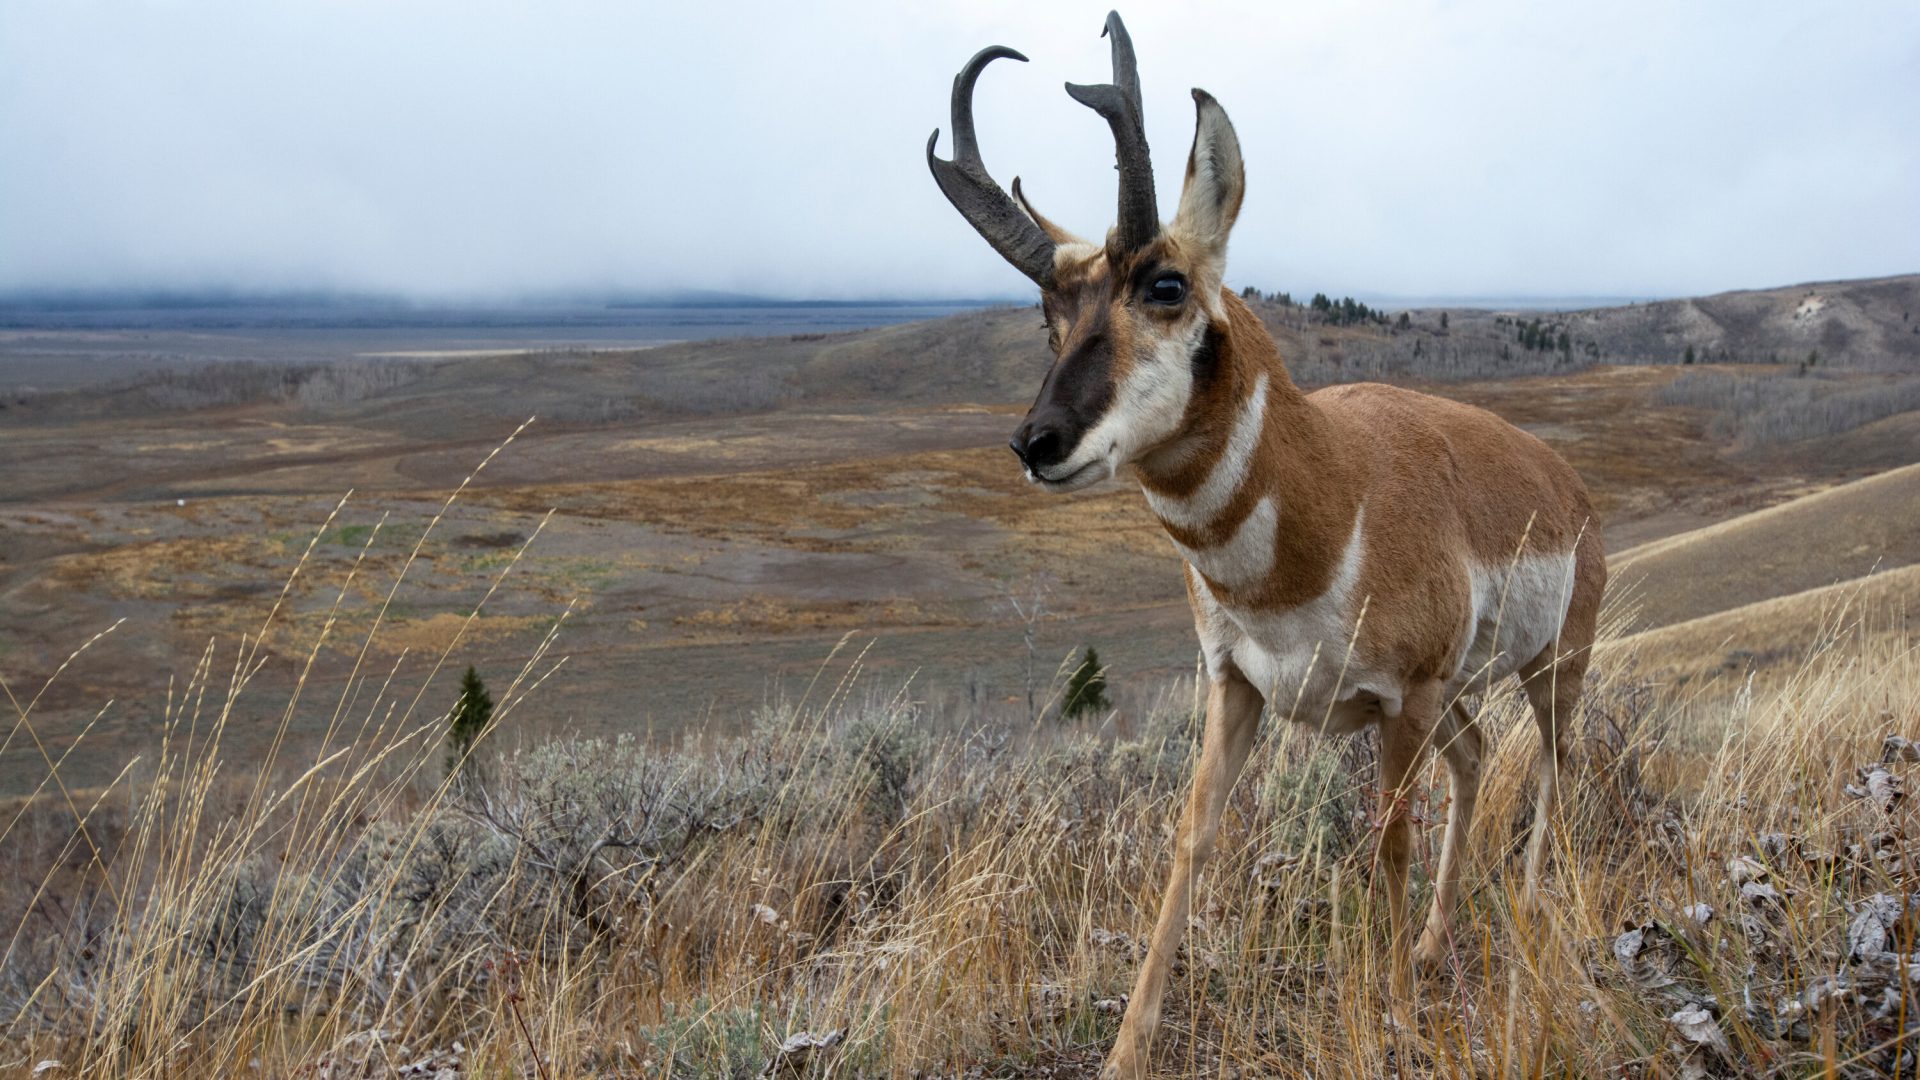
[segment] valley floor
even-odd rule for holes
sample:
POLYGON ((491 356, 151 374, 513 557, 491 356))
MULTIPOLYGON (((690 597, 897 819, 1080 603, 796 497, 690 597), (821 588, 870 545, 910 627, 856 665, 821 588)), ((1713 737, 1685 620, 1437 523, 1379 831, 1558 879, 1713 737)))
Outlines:
MULTIPOLYGON (((50 746, 65 746, 107 699, 116 702, 67 766, 74 784, 99 785, 152 742, 167 676, 191 668, 208 643, 254 633, 277 602, 280 622, 265 644, 265 684, 337 692, 357 662, 396 663, 400 682, 423 678, 417 659, 451 645, 448 663, 503 677, 565 616, 570 672, 515 738, 642 731, 665 737, 733 731, 753 708, 803 684, 842 637, 873 642, 868 667, 939 699, 965 700, 979 717, 1024 709, 1029 663, 1011 596, 1045 594, 1032 665, 1038 682, 1089 645, 1110 665, 1123 712, 1140 713, 1161 681, 1191 669, 1193 644, 1175 556, 1135 490, 1119 479, 1065 500, 1032 493, 1000 444, 1019 408, 951 405, 768 413, 584 427, 536 420, 503 446, 517 423, 476 415, 462 438, 413 436, 378 412, 348 423, 265 405, 142 419, 81 420, 0 430, 13 500, 0 504, 0 662, 15 693, 33 693, 79 644, 113 626, 40 700, 50 746), (383 629, 366 659, 359 642, 377 613, 383 629), (331 636, 311 668, 299 662, 327 625, 331 636), (497 587, 478 619, 465 616, 497 587)), ((1672 369, 1599 367, 1567 375, 1450 383, 1436 390, 1492 409, 1541 435, 1572 460, 1594 490, 1615 553, 1842 483, 1862 471, 1811 446, 1798 455, 1741 455, 1706 438, 1701 412, 1658 402, 1672 369)), ((1823 544, 1818 510, 1800 514, 1795 573, 1743 585, 1675 563, 1660 596, 1643 601, 1642 625, 1661 625, 1911 562, 1920 551, 1892 541, 1846 557, 1823 544)), ((1898 535, 1912 507, 1901 499, 1854 498, 1854 525, 1898 535)), ((19 793, 39 772, 38 752, 16 741, 0 753, 0 794, 19 793)), ((1700 546, 1700 567, 1732 569, 1728 552, 1700 546)), ((1728 642, 1722 658, 1763 651, 1751 643, 1728 642)), ((316 734, 303 720, 290 737, 316 734)))
MULTIPOLYGON (((635 351, 472 356, 404 370, 310 369, 295 383, 227 370, 17 403, 0 417, 0 676, 17 718, 0 747, 1 1076, 1093 1075, 1165 872, 1166 842, 1195 745, 1192 633, 1175 556, 1135 490, 1118 480, 1066 499, 1028 490, 1003 446, 1027 382, 1031 312, 1009 309, 869 332, 635 351), (466 766, 447 758, 446 717, 469 665, 494 689, 494 725, 466 766), (1116 708, 1082 722, 1057 719, 1065 664, 1098 648, 1116 708), (268 396, 219 402, 230 376, 268 396)), ((1161 1064, 1180 1075, 1913 1075, 1915 890, 1905 789, 1917 752, 1920 467, 1906 375, 1737 364, 1571 364, 1492 379, 1445 351, 1448 380, 1414 385, 1487 407, 1547 440, 1581 471, 1603 516, 1614 582, 1544 923, 1517 909, 1514 860, 1533 736, 1509 694, 1474 705, 1499 742, 1471 847, 1477 854, 1453 966, 1425 987, 1412 1029, 1382 1026, 1382 908, 1371 886, 1371 748, 1272 727, 1235 801, 1175 982, 1161 1064)), ((1510 323, 1289 331, 1311 369, 1347 372, 1470 339, 1503 349, 1510 323)), ((1429 769, 1416 806, 1423 820, 1445 816, 1445 784, 1429 769)))

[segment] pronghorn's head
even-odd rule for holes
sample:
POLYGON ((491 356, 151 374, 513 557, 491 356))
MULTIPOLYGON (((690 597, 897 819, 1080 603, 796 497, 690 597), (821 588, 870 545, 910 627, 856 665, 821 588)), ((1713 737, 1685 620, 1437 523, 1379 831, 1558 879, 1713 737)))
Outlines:
POLYGON ((1111 13, 1105 31, 1112 44, 1114 82, 1097 86, 1067 85, 1068 93, 1107 119, 1117 144, 1119 218, 1102 245, 1075 238, 1035 210, 1014 179, 1011 198, 989 177, 979 156, 971 111, 972 87, 985 66, 997 57, 1026 58, 1002 46, 981 50, 955 78, 952 97, 954 160, 936 158, 937 130, 926 151, 935 178, 952 203, 1000 254, 1039 285, 1053 359, 1037 399, 1010 442, 1031 481, 1050 491, 1076 491, 1113 475, 1120 467, 1177 444, 1188 426, 1189 404, 1197 388, 1213 374, 1217 340, 1227 324, 1221 288, 1227 241, 1244 193, 1244 170, 1237 138, 1223 108, 1206 92, 1196 89, 1197 125, 1178 210, 1170 224, 1159 221, 1141 111, 1139 80, 1129 37, 1117 13, 1111 13))

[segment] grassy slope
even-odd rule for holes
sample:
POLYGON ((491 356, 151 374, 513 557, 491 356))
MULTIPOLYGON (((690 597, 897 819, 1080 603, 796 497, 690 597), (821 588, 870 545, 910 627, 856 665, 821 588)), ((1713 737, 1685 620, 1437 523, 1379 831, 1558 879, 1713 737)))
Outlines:
POLYGON ((1912 524, 1920 519, 1920 465, 1896 469, 1714 525, 1624 551, 1609 566, 1614 589, 1632 588, 1643 626, 1660 627, 1856 578, 1877 568, 1894 568, 1920 562, 1920 532, 1912 524))
POLYGON ((1738 673, 1754 668, 1780 668, 1804 661, 1837 631, 1846 629, 1871 638, 1893 637, 1911 640, 1920 636, 1920 565, 1911 565, 1761 601, 1633 634, 1611 644, 1609 650, 1635 656, 1642 672, 1691 678, 1718 669, 1738 673))
MULTIPOLYGON (((1062 727, 958 725, 889 687, 861 687, 856 663, 834 665, 809 705, 778 710, 749 737, 678 755, 631 744, 562 741, 493 765, 480 786, 442 783, 437 718, 371 686, 343 719, 336 750, 236 762, 221 735, 246 682, 205 667, 183 684, 172 747, 127 786, 47 799, 45 813, 5 825, 8 897, 31 908, 0 962, 0 1075, 28 1077, 39 1061, 61 1061, 56 1076, 458 1076, 673 1077, 974 1075, 1062 1080, 1096 1075, 1166 872, 1168 837, 1197 738, 1180 685, 1132 736, 1062 727), (803 1070, 777 1047, 804 1031, 831 1044, 803 1070), (70 803, 92 821, 83 840, 70 803)), ((1156 1059, 1165 1076, 1880 1075, 1894 1068, 1913 915, 1885 893, 1910 889, 1909 811, 1849 795, 1850 765, 1876 760, 1886 734, 1920 737, 1916 653, 1907 641, 1841 635, 1777 689, 1677 699, 1650 691, 1610 656, 1596 665, 1580 767, 1568 774, 1542 924, 1524 914, 1512 841, 1527 812, 1534 727, 1506 694, 1481 705, 1491 740, 1450 969, 1423 982, 1406 1028, 1381 1024, 1389 961, 1363 744, 1315 739, 1309 726, 1270 725, 1229 805, 1170 989, 1156 1059)), ((1424 770, 1408 798, 1421 821, 1443 816, 1438 770, 1424 770)), ((498 689, 499 714, 542 706, 525 685, 498 689)), ((1431 872, 1431 829, 1415 857, 1431 872)))

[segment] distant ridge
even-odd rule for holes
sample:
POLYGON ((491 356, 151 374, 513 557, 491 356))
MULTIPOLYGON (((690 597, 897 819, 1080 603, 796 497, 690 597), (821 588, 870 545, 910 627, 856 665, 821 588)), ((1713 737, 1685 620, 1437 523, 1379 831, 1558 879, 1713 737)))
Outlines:
POLYGON ((76 290, 0 290, 0 312, 38 312, 138 310, 162 311, 285 308, 333 310, 409 310, 488 313, 532 309, 793 308, 930 308, 963 309, 998 306, 1028 306, 1036 301, 1031 296, 975 297, 786 298, 765 295, 702 290, 657 294, 560 293, 501 298, 469 297, 430 298, 393 293, 338 292, 325 290, 139 289, 76 290))
POLYGON ((177 310, 255 308, 263 307, 404 309, 419 305, 393 294, 345 293, 322 290, 252 291, 219 289, 201 290, 60 290, 0 290, 0 312, 43 312, 123 310, 177 310))
POLYGON ((923 308, 930 307, 962 309, 1007 306, 1032 306, 1033 299, 989 298, 936 299, 928 298, 858 299, 784 299, 738 294, 690 294, 685 296, 666 298, 615 299, 604 303, 608 309, 636 309, 769 308, 802 309, 891 308, 923 308))
POLYGON ((1568 312, 1592 309, 1633 306, 1673 298, 1653 295, 1581 295, 1559 296, 1494 295, 1478 296, 1417 296, 1386 294, 1356 293, 1355 298, 1374 307, 1391 311, 1515 311, 1568 312))
POLYGON ((854 325, 877 325, 1015 305, 1015 301, 981 299, 950 301, 900 299, 860 300, 785 300, 763 297, 709 295, 683 300, 596 297, 502 303, 458 302, 432 303, 390 296, 362 297, 327 294, 179 293, 16 294, 0 297, 0 329, 21 331, 98 330, 435 329, 548 329, 560 334, 578 328, 653 325, 678 313, 696 322, 713 323, 712 313, 734 313, 743 322, 752 313, 872 313, 876 318, 854 321, 854 325))

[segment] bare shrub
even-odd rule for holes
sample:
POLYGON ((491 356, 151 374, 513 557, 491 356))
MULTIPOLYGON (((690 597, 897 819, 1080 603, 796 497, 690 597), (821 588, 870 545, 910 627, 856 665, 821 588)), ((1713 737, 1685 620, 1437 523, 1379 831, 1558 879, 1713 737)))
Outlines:
MULTIPOLYGON (((648 416, 652 410, 646 400, 630 395, 598 395, 572 397, 544 405, 540 413, 544 420, 566 424, 610 424, 626 422, 648 416)), ((515 407, 514 412, 525 411, 515 407)))
POLYGON ((419 379, 428 367, 414 362, 357 359, 337 361, 300 369, 289 400, 304 407, 325 407, 349 404, 390 393, 419 379))
POLYGON ((259 402, 289 400, 297 391, 304 367, 268 365, 247 361, 231 361, 208 364, 183 370, 164 370, 133 383, 129 388, 152 409, 181 411, 259 402))
POLYGON ((1695 371, 1681 374, 1659 390, 1655 396, 1661 404, 1707 409, 1714 414, 1708 425, 1709 435, 1748 447, 1774 445, 1843 433, 1878 420, 1920 408, 1920 378, 1872 379, 1829 377, 1822 374, 1759 374, 1695 371))
MULTIPOLYGON (((137 784, 15 818, 4 834, 11 869, 31 886, 0 968, 0 1061, 68 1076, 377 1075, 635 1076, 1085 1074, 1112 1036, 1164 876, 1200 730, 1191 683, 1174 684, 1119 732, 942 714, 902 687, 865 688, 858 659, 827 671, 816 692, 765 707, 745 734, 665 746, 634 739, 546 741, 499 758, 483 783, 459 787, 437 778, 445 717, 419 716, 372 677, 346 736, 303 755, 232 761, 225 725, 335 709, 306 698, 256 708, 246 689, 255 658, 242 650, 232 676, 203 663, 168 701, 167 736, 137 784)), ((1233 791, 1179 956, 1162 1051, 1173 1069, 1282 1075, 1741 1075, 1900 1072, 1915 1039, 1915 849, 1907 790, 1920 783, 1920 652, 1839 626, 1803 667, 1774 680, 1652 689, 1604 650, 1592 672, 1582 753, 1565 778, 1542 921, 1521 909, 1513 841, 1532 794, 1537 735, 1516 693, 1490 694, 1478 707, 1489 750, 1450 974, 1420 1016, 1431 1037, 1415 1045, 1381 1020, 1390 958, 1384 899, 1371 880, 1374 800, 1364 742, 1332 742, 1270 716, 1249 777, 1233 791)), ((526 708, 545 649, 500 693, 496 721, 526 708)), ((1424 769, 1410 807, 1424 823, 1440 817, 1444 790, 1424 769)))

